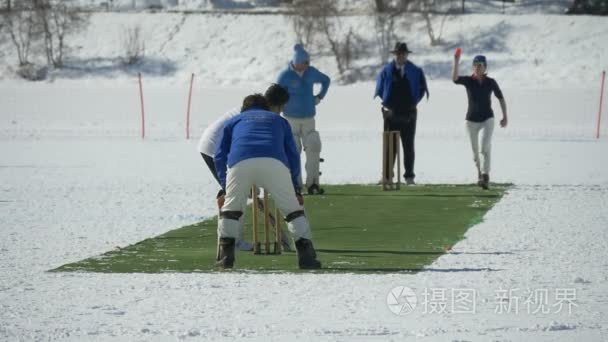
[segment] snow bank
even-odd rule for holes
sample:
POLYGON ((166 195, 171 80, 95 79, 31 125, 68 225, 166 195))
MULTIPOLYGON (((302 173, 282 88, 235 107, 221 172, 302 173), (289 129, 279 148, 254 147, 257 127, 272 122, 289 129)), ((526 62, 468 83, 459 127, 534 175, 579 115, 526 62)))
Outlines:
MULTIPOLYGON (((196 74, 203 83, 210 86, 265 84, 274 81, 280 70, 286 66, 292 55, 292 47, 296 40, 289 17, 281 15, 190 14, 177 13, 96 13, 91 16, 89 29, 74 34, 68 38, 69 51, 66 69, 51 71, 50 80, 65 79, 88 80, 92 82, 111 83, 132 79, 139 71, 163 84, 172 84, 188 79, 191 73, 196 74), (121 64, 125 51, 122 42, 127 30, 136 26, 141 26, 145 44, 145 56, 140 64, 128 67, 121 64)), ((409 57, 424 69, 430 80, 449 80, 453 49, 458 46, 463 49, 462 71, 466 72, 473 56, 482 52, 488 57, 490 74, 504 81, 531 88, 559 87, 566 85, 599 87, 599 74, 608 67, 608 28, 603 17, 547 15, 486 15, 476 14, 451 16, 446 21, 442 35, 445 45, 430 47, 423 21, 416 15, 405 15, 396 25, 396 37, 407 42, 414 53, 409 57)), ((355 15, 341 18, 343 31, 351 27, 359 35, 358 56, 353 63, 353 73, 358 80, 373 80, 381 66, 375 35, 373 20, 369 16, 355 15)), ((0 43, 0 79, 15 79, 16 52, 6 37, 0 43)), ((311 49, 313 64, 336 80, 339 76, 338 69, 327 47, 322 46, 318 49, 311 49)), ((435 32, 438 33, 440 18, 435 18, 435 32)))

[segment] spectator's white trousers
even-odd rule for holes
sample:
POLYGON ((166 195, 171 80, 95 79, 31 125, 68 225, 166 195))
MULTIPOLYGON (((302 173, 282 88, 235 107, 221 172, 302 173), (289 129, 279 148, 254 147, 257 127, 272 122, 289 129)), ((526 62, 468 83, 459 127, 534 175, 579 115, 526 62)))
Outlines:
POLYGON ((482 122, 465 121, 470 140, 475 164, 480 173, 489 175, 491 167, 491 144, 494 127, 494 118, 490 118, 482 122), (479 148, 480 139, 481 141, 481 152, 479 148))
MULTIPOLYGON (((243 212, 251 189, 254 184, 265 189, 271 195, 274 202, 284 217, 294 212, 304 210, 297 200, 291 178, 290 170, 279 160, 272 158, 250 158, 242 161, 227 170, 225 203, 220 211, 238 211, 243 212)), ((309 223, 305 216, 300 216, 288 223, 288 229, 294 236, 294 240, 301 238, 312 239, 309 223)), ((241 235, 242 225, 236 220, 224 218, 220 218, 218 225, 218 236, 237 238, 241 235)))
MULTIPOLYGON (((303 148, 306 155, 305 169, 306 171, 306 187, 309 187, 313 184, 319 184, 320 153, 322 146, 320 136, 318 132, 315 128, 315 121, 314 117, 308 118, 298 118, 283 116, 290 124, 295 141, 297 149, 300 154, 303 148)), ((302 180, 300 177, 300 184, 302 184, 302 180)))

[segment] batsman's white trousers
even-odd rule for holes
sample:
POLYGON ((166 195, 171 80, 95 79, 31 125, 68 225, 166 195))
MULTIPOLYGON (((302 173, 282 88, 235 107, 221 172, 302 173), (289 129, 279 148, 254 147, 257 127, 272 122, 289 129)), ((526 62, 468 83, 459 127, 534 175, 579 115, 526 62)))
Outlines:
MULTIPOLYGON (((254 184, 263 188, 271 194, 274 202, 284 217, 292 212, 304 210, 297 200, 291 177, 290 170, 279 160, 272 158, 249 158, 238 163, 227 170, 225 203, 221 211, 242 211, 246 206, 247 199, 254 184)), ((305 216, 300 216, 288 223, 288 229, 293 235, 295 241, 301 238, 312 239, 309 222, 305 216)), ((236 220, 221 218, 218 223, 218 236, 237 238, 241 235, 242 225, 236 220)))
POLYGON ((494 127, 494 118, 490 118, 482 122, 465 121, 471 144, 474 161, 479 172, 483 174, 489 174, 491 167, 491 144, 494 127), (481 139, 481 152, 479 149, 479 142, 481 139))
MULTIPOLYGON (((314 184, 319 184, 320 153, 322 148, 319 134, 314 127, 316 126, 314 117, 308 118, 298 118, 283 116, 290 124, 295 141, 297 149, 300 154, 303 148, 306 155, 304 167, 306 171, 306 188, 314 184)), ((302 184, 302 180, 300 177, 300 184, 302 184)))

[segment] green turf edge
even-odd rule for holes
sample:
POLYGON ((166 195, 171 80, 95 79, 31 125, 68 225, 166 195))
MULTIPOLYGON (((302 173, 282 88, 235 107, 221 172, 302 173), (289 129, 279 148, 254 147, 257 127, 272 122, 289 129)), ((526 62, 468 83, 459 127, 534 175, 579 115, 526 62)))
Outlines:
MULTIPOLYGON (((490 191, 480 191, 475 185, 461 184, 432 184, 413 187, 403 187, 400 192, 389 191, 383 192, 378 190, 378 186, 373 184, 366 185, 356 184, 344 184, 337 186, 327 186, 329 189, 339 187, 343 188, 356 187, 362 190, 368 190, 367 195, 379 196, 436 197, 466 197, 472 194, 453 193, 448 195, 444 193, 435 191, 428 192, 429 188, 442 188, 449 191, 458 190, 472 191, 476 193, 476 197, 485 198, 497 198, 483 210, 478 210, 471 216, 466 224, 459 239, 451 241, 450 245, 453 245, 464 238, 464 235, 469 228, 483 221, 484 216, 508 191, 512 184, 493 184, 490 191)), ((125 271, 107 270, 73 269, 72 267, 89 260, 101 260, 111 257, 113 253, 118 253, 150 243, 151 241, 171 238, 172 234, 187 228, 196 229, 207 226, 215 233, 217 222, 214 217, 205 221, 175 229, 155 237, 146 239, 132 245, 110 251, 100 255, 77 262, 67 264, 51 270, 48 272, 107 273, 199 273, 217 272, 212 268, 204 268, 185 271, 174 269, 152 271, 148 272, 144 271, 125 271)), ((408 252, 414 254, 423 254, 434 255, 428 262, 413 268, 396 267, 368 268, 326 268, 315 271, 303 271, 291 268, 285 269, 252 269, 238 268, 238 258, 243 256, 242 252, 237 253, 237 268, 226 272, 251 273, 289 273, 293 274, 316 273, 411 273, 419 271, 445 253, 445 249, 435 248, 431 250, 408 252)), ((326 249, 322 244, 316 244, 321 256, 326 249)), ((314 199, 319 197, 307 197, 307 209, 314 199)), ((295 253, 291 252, 292 258, 295 262, 295 253)), ((334 192, 333 196, 340 195, 334 192)), ((369 253, 378 251, 365 251, 369 253)), ((261 256, 264 258, 269 256, 261 256)))

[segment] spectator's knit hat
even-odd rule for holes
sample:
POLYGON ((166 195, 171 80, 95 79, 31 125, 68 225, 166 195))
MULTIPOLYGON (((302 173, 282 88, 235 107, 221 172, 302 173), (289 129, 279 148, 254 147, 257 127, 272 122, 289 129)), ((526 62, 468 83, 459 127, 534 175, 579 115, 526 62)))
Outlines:
POLYGON ((298 44, 294 45, 294 54, 292 59, 292 63, 295 64, 302 64, 310 61, 310 57, 309 54, 304 48, 302 44, 298 44))
POLYGON ((488 66, 487 65, 486 57, 483 55, 476 55, 473 60, 473 64, 483 64, 484 66, 488 66))
POLYGON ((390 52, 395 54, 400 53, 411 53, 413 52, 409 50, 407 44, 403 42, 397 42, 395 45, 394 49, 390 52))

